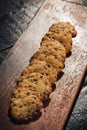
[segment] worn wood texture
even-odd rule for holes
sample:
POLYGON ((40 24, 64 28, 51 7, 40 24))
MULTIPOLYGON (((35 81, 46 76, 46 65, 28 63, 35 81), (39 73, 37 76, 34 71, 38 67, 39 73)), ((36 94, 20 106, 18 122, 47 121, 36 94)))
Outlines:
POLYGON ((87 7, 85 7, 78 5, 59 0, 46 0, 36 16, 31 23, 28 28, 17 42, 8 55, 2 64, 0 68, 0 130, 53 130, 61 130, 63 129, 67 119, 70 111, 80 88, 80 85, 86 70, 87 66, 87 17, 86 13, 87 11, 87 7), (52 23, 56 22, 57 21, 68 21, 72 23, 76 28, 78 32, 78 36, 73 40, 73 45, 72 52, 71 56, 66 59, 65 67, 63 71, 63 74, 56 84, 56 89, 52 92, 50 96, 51 100, 46 108, 42 109, 42 115, 36 120, 29 123, 29 122, 25 124, 18 124, 18 123, 11 120, 8 113, 10 97, 12 91, 15 86, 17 80, 21 73, 23 68, 25 68, 28 64, 29 59, 35 51, 39 49, 41 39, 43 36, 48 30, 48 29, 52 23))

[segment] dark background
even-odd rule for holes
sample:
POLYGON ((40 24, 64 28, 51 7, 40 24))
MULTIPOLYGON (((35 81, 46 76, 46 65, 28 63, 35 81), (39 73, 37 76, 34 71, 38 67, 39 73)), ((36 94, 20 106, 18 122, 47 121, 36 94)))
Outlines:
POLYGON ((0 65, 5 58, 7 54, 11 48, 24 31, 28 26, 31 21, 39 9, 42 4, 45 0, 0 0, 0 65))

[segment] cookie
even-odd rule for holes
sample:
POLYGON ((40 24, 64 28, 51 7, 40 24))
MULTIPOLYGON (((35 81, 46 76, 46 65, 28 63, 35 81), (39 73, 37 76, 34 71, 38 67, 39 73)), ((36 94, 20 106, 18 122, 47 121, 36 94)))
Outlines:
POLYGON ((59 58, 54 55, 50 54, 47 55, 46 53, 41 53, 40 50, 36 52, 30 60, 30 63, 34 61, 34 60, 38 60, 45 61, 53 66, 56 70, 58 74, 60 73, 61 69, 65 68, 64 67, 64 63, 61 62, 57 59, 59 58))
POLYGON ((62 32, 64 33, 61 32, 57 33, 53 32, 50 32, 46 33, 46 35, 42 38, 42 42, 46 41, 47 43, 47 39, 49 42, 49 40, 55 42, 55 40, 62 44, 65 48, 66 49, 66 53, 69 53, 70 49, 71 51, 72 45, 72 37, 71 33, 66 33, 62 32))
MULTIPOLYGON (((58 42, 57 41, 53 42, 54 41, 46 41, 48 40, 44 41, 46 40, 42 41, 42 44, 41 42, 42 47, 40 48, 43 48, 42 51, 50 51, 49 53, 50 53, 57 56, 58 54, 59 59, 57 59, 63 62, 65 62, 66 56, 66 52, 65 47, 58 42)), ((44 53, 45 53, 46 52, 44 52, 44 53)))
POLYGON ((48 56, 53 55, 58 61, 63 63, 64 65, 65 57, 63 57, 64 53, 63 55, 62 51, 58 50, 60 51, 55 50, 58 49, 54 47, 54 48, 50 46, 42 46, 40 50, 40 52, 48 56))
POLYGON ((42 102, 40 98, 40 96, 37 91, 35 91, 32 87, 32 89, 21 87, 17 87, 19 88, 16 88, 13 92, 10 102, 10 110, 11 114, 16 120, 20 121, 24 121, 28 119, 32 119, 35 115, 38 115, 40 111, 43 106, 42 102))
POLYGON ((57 72, 53 66, 45 61, 40 61, 36 60, 33 62, 23 70, 22 75, 22 76, 29 75, 31 73, 36 72, 46 76, 49 81, 50 81, 51 85, 53 85, 57 78, 57 72))
POLYGON ((28 88, 26 87, 30 87, 34 88, 38 93, 39 91, 40 96, 41 94, 42 100, 45 100, 49 98, 49 94, 52 92, 52 88, 50 83, 48 79, 46 78, 47 77, 39 73, 34 73, 36 72, 32 73, 28 74, 30 75, 21 76, 19 82, 18 81, 18 86, 28 88))
POLYGON ((57 33, 62 32, 63 33, 64 32, 68 34, 71 33, 73 38, 74 37, 77 35, 77 30, 76 32, 75 27, 68 22, 57 22, 59 23, 54 23, 49 29, 49 31, 57 33))

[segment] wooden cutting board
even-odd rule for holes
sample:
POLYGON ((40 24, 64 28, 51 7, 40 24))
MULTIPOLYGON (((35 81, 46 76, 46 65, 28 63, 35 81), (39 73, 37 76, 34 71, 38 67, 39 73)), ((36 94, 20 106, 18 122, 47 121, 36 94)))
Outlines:
POLYGON ((17 42, 5 59, 0 68, 0 130, 53 130, 62 130, 68 118, 68 116, 75 100, 80 88, 80 85, 85 74, 87 69, 87 16, 86 11, 87 13, 87 7, 70 3, 66 2, 67 1, 55 0, 46 0, 45 2, 31 23, 27 29, 17 42), (24 68, 28 65, 29 59, 35 51, 37 51, 40 45, 40 43, 41 39, 46 32, 48 32, 48 29, 52 23, 56 22, 59 21, 68 21, 72 23, 75 26, 78 33, 77 37, 73 40, 73 46, 71 56, 69 56, 66 60, 64 69, 60 79, 57 81, 55 90, 51 93, 50 97, 50 101, 44 109, 42 109, 42 115, 37 119, 31 122, 27 122, 26 124, 19 124, 10 119, 8 112, 10 98, 12 91, 16 84, 16 82, 21 73, 23 69, 24 68))

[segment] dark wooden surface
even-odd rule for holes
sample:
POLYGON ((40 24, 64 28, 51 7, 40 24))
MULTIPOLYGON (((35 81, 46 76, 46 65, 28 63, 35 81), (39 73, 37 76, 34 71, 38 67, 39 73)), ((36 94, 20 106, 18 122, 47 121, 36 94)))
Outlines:
POLYGON ((68 117, 70 111, 80 88, 80 85, 87 68, 87 17, 86 13, 87 11, 87 7, 77 5, 63 1, 59 0, 46 0, 36 16, 31 23, 28 28, 17 42, 1 65, 0 70, 0 130, 53 130, 61 130, 63 129, 68 117), (78 30, 78 35, 73 41, 73 46, 71 56, 66 59, 65 67, 63 71, 63 73, 64 73, 60 79, 56 84, 56 89, 51 93, 50 97, 51 99, 48 105, 45 109, 42 109, 42 115, 36 120, 32 122, 25 124, 20 124, 20 125, 10 119, 8 114, 9 104, 11 93, 13 89, 15 86, 16 82, 22 71, 22 69, 26 67, 28 63, 29 59, 36 50, 38 50, 40 43, 41 39, 43 36, 48 30, 48 29, 52 23, 56 22, 57 21, 68 21, 75 25, 77 32, 78 30))

